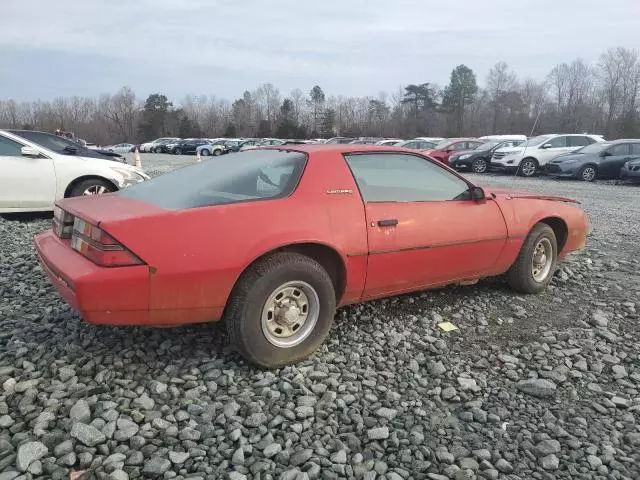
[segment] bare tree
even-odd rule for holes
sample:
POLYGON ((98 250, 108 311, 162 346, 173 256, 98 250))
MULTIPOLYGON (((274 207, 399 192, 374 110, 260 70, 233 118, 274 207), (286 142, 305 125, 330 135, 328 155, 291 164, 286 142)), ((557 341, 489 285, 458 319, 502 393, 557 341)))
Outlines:
POLYGON ((511 72, 507 64, 501 61, 496 64, 491 68, 487 77, 487 84, 486 88, 489 96, 489 100, 493 106, 492 125, 491 133, 497 133, 499 118, 505 106, 504 104, 509 92, 513 91, 516 86, 517 80, 515 73, 511 72))

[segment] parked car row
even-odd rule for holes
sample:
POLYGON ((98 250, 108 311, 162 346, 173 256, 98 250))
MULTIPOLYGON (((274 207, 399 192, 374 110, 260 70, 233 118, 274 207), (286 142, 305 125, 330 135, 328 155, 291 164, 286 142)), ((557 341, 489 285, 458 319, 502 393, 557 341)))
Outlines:
MULTIPOLYGON (((590 181, 600 178, 635 178, 640 175, 634 162, 639 159, 637 151, 639 147, 636 140, 618 140, 614 142, 606 141, 601 135, 589 134, 549 134, 528 138, 524 135, 491 135, 475 138, 418 137, 411 139, 336 136, 328 139, 294 140, 270 138, 186 138, 164 137, 140 145, 140 152, 167 153, 179 155, 196 154, 203 156, 214 156, 266 146, 309 143, 395 146, 419 151, 457 170, 468 170, 475 173, 498 171, 529 177, 541 173, 561 178, 574 178, 590 181)), ((110 151, 123 153, 131 150, 134 145, 125 143, 106 148, 110 151)))

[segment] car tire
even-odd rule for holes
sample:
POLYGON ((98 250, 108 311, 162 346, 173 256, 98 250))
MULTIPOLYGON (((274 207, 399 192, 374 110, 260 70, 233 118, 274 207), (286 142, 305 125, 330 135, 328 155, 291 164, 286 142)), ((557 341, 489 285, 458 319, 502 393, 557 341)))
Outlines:
POLYGON ((488 162, 483 158, 478 158, 474 160, 473 161, 471 165, 471 169, 474 173, 483 174, 481 173, 486 173, 488 169, 488 162))
POLYGON ((84 180, 76 184, 71 190, 69 194, 69 197, 87 196, 108 193, 115 191, 116 189, 112 184, 104 180, 99 179, 90 179, 84 180))
POLYGON ((597 168, 593 165, 585 165, 579 170, 578 178, 583 181, 589 182, 593 182, 597 177, 597 168))
POLYGON ((212 154, 214 155, 212 156, 220 156, 222 152, 221 151, 220 149, 214 149, 212 154))
POLYGON ((243 357, 251 363, 264 368, 276 368, 301 361, 317 350, 327 337, 335 315, 336 299, 333 282, 324 268, 314 260, 298 253, 280 252, 259 260, 244 272, 234 288, 224 314, 227 331, 231 342, 243 357))
POLYGON ((538 168, 538 163, 536 159, 528 157, 522 160, 518 168, 517 173, 520 176, 526 177, 530 177, 534 176, 538 168))
POLYGON ((182 155, 183 153, 182 149, 180 148, 175 148, 174 150, 174 154, 178 155, 182 155))
POLYGON ((531 231, 527 237, 515 261, 507 273, 507 281, 510 287, 517 292, 530 294, 539 293, 544 290, 552 280, 557 264, 557 241, 553 229, 545 223, 538 223, 531 231))
POLYGON ((203 156, 208 156, 210 155, 210 151, 207 149, 202 149, 200 153, 203 156))

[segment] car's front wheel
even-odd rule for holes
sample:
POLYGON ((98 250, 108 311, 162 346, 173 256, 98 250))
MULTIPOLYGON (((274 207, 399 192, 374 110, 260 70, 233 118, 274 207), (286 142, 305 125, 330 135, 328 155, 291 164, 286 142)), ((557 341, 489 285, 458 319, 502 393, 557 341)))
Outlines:
POLYGON ((330 330, 335 312, 336 300, 333 282, 323 267, 313 259, 296 253, 280 252, 259 260, 242 275, 232 293, 224 315, 229 338, 245 359, 261 367, 274 368, 295 363, 311 355, 324 341, 330 330))
POLYGON ((536 172, 538 167, 538 163, 535 159, 531 158, 525 158, 520 164, 518 171, 518 175, 525 177, 530 177, 534 176, 536 172))
POLYGON ((217 156, 221 155, 222 151, 220 149, 216 149, 213 151, 213 155, 216 156, 217 156))
POLYGON ((207 149, 202 149, 200 153, 201 153, 202 156, 208 156, 210 155, 210 151, 207 149))
POLYGON ((174 150, 174 154, 178 155, 182 155, 183 152, 181 148, 175 148, 174 150))
POLYGON ((472 163, 471 167, 473 172, 476 173, 484 173, 488 170, 488 165, 486 159, 482 158, 476 158, 472 163))
POLYGON ((589 182, 593 182, 597 177, 597 171, 595 166, 591 165, 584 165, 586 166, 582 167, 579 173, 579 178, 584 181, 589 182))
POLYGON ((87 196, 103 194, 112 192, 116 190, 113 185, 106 181, 98 179, 88 179, 80 182, 73 187, 69 193, 69 197, 87 196))
POLYGON ((507 280, 512 289, 524 293, 538 293, 544 290, 551 281, 557 265, 557 241, 553 229, 545 223, 538 223, 531 231, 527 237, 516 260, 507 273, 507 280))

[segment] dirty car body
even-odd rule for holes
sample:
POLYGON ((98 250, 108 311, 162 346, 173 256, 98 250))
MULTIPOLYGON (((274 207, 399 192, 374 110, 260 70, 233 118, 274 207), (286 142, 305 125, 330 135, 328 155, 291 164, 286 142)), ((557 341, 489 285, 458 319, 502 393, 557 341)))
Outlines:
MULTIPOLYGON (((218 320, 229 314, 229 304, 253 273, 257 281, 271 265, 268 260, 286 256, 316 265, 329 277, 337 306, 503 274, 514 264, 530 232, 540 223, 551 227, 557 239, 558 258, 584 247, 589 223, 584 213, 569 199, 478 188, 448 167, 414 151, 392 147, 353 145, 293 145, 257 149, 190 166, 121 192, 98 197, 62 200, 57 205, 53 228, 34 237, 41 264, 58 291, 90 324, 166 326, 218 320)), ((293 317, 296 304, 289 301, 287 310, 293 317)), ((309 291, 310 306, 319 298, 309 291)), ((281 359, 268 366, 287 363, 281 359)))

